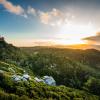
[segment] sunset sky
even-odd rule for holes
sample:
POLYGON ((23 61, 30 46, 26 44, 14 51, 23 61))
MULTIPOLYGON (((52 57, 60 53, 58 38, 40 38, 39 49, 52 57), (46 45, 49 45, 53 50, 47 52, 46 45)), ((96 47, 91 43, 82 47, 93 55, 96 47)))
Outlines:
POLYGON ((100 0, 0 0, 0 35, 5 37, 8 42, 13 44, 17 46, 25 46, 44 45, 54 45, 58 44, 62 45, 85 44, 96 46, 99 46, 100 44, 100 0))

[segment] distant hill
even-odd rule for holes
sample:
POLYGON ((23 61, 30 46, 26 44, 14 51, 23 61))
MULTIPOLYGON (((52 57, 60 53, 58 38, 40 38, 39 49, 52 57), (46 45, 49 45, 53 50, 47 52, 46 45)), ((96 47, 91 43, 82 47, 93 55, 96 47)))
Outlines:
POLYGON ((20 49, 23 50, 23 51, 28 53, 29 54, 34 54, 36 52, 43 54, 49 54, 47 55, 51 54, 56 56, 57 55, 63 57, 64 56, 65 57, 69 57, 71 59, 78 61, 82 63, 90 66, 93 67, 99 68, 100 62, 100 51, 95 49, 88 49, 84 50, 80 49, 74 49, 64 48, 46 47, 47 46, 42 47, 36 46, 38 47, 27 47, 29 48, 25 47, 20 49))

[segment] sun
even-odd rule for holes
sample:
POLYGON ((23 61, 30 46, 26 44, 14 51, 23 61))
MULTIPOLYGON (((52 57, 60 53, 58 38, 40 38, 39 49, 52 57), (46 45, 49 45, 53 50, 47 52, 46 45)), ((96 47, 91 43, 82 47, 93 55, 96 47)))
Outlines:
POLYGON ((60 33, 62 33, 57 35, 59 36, 56 36, 60 39, 58 40, 57 41, 59 44, 68 45, 82 44, 86 44, 87 42, 82 39, 84 38, 95 35, 95 30, 96 30, 94 26, 90 23, 86 25, 72 24, 66 24, 62 25, 61 29, 60 27, 60 33))
POLYGON ((85 44, 85 42, 80 39, 72 39, 66 40, 62 39, 64 40, 58 40, 57 43, 59 44, 66 45, 70 45, 81 44, 85 44))

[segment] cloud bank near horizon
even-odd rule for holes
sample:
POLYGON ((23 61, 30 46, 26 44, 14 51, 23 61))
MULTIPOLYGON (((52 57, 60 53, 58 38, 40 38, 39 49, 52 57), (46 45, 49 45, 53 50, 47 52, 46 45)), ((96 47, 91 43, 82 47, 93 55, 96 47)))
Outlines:
POLYGON ((88 41, 91 45, 92 44, 100 45, 100 32, 97 32, 95 36, 93 36, 87 37, 82 40, 84 40, 88 41))

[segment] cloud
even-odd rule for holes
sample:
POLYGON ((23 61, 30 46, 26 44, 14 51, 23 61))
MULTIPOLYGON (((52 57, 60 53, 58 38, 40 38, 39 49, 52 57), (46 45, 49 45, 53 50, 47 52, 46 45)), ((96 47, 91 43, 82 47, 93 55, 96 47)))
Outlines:
POLYGON ((60 10, 53 8, 51 12, 50 12, 52 16, 58 17, 62 17, 63 15, 63 14, 60 10))
POLYGON ((37 17, 40 21, 42 23, 46 25, 55 26, 61 26, 63 24, 69 23, 69 20, 74 19, 75 16, 71 14, 68 12, 66 13, 60 10, 55 8, 51 9, 51 11, 46 11, 46 12, 41 10, 37 10, 30 6, 29 6, 27 10, 27 14, 30 15, 37 17))
POLYGON ((59 26, 63 24, 68 22, 69 19, 73 19, 74 17, 74 16, 68 13, 63 12, 55 8, 52 9, 52 10, 48 12, 38 11, 39 18, 41 22, 41 23, 46 24, 53 26, 59 26))
POLYGON ((29 5, 27 12, 27 13, 31 15, 36 16, 36 10, 30 6, 29 5))
POLYGON ((41 23, 46 24, 48 24, 51 19, 51 15, 47 12, 46 13, 41 11, 39 11, 39 16, 41 23))
POLYGON ((82 40, 85 40, 89 42, 89 43, 96 44, 96 45, 100 44, 100 32, 98 32, 98 34, 97 32, 95 36, 93 36, 87 37, 82 40))
POLYGON ((6 0, 0 0, 0 3, 2 3, 6 0))
POLYGON ((7 11, 14 14, 19 15, 26 17, 28 16, 26 15, 24 9, 19 5, 14 5, 10 2, 6 0, 0 0, 0 4, 2 4, 7 11))
POLYGON ((72 14, 68 13, 66 13, 60 10, 55 8, 51 9, 51 11, 48 11, 44 12, 46 11, 37 10, 30 6, 26 9, 28 10, 23 9, 20 5, 15 5, 9 1, 5 0, 0 0, 0 4, 2 4, 7 11, 14 14, 19 15, 20 15, 26 18, 30 16, 30 15, 33 16, 37 17, 40 21, 41 23, 52 26, 59 26, 68 22, 69 22, 69 19, 73 19, 74 17, 72 14))

